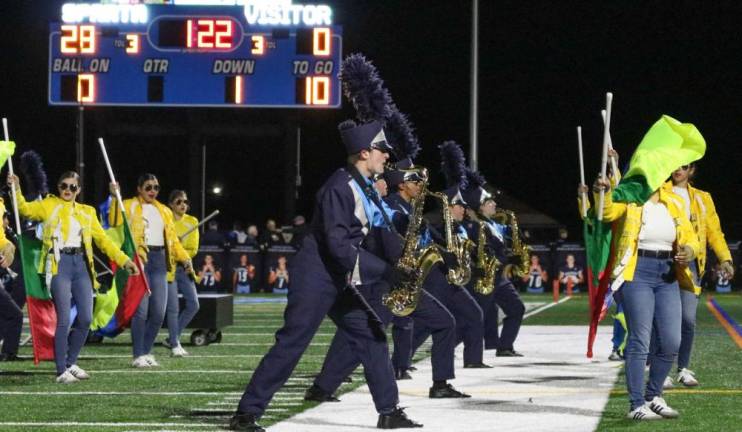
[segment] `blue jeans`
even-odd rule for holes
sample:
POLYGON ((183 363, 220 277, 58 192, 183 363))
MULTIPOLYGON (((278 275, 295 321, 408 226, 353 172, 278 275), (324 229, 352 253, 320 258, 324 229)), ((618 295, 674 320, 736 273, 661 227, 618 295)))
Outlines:
POLYGON ((142 299, 132 320, 131 327, 134 358, 144 355, 149 354, 154 344, 155 339, 163 322, 167 304, 167 296, 168 292, 166 258, 164 250, 158 251, 149 251, 148 259, 144 269, 145 276, 148 282, 151 293, 142 299))
POLYGON ((58 272, 51 280, 51 292, 55 306, 57 322, 54 340, 55 350, 55 360, 57 376, 63 374, 68 367, 77 363, 78 356, 86 340, 92 319, 93 302, 91 278, 83 254, 72 255, 62 254, 58 266, 58 272), (77 307, 77 315, 72 328, 70 321, 72 300, 77 307))
POLYGON ((168 283, 167 316, 167 324, 169 332, 169 342, 174 347, 179 345, 179 339, 182 332, 197 313, 200 307, 195 284, 189 277, 181 266, 178 266, 175 274, 175 281, 168 283), (183 296, 185 301, 185 309, 179 312, 179 302, 178 295, 179 291, 183 296))
POLYGON ((671 368, 680 344, 681 324, 681 307, 678 283, 675 279, 672 260, 644 257, 639 256, 633 280, 625 283, 621 289, 621 300, 628 326, 628 340, 625 352, 625 363, 627 387, 632 410, 644 404, 648 400, 661 395, 663 384, 671 368), (650 366, 649 381, 644 391, 644 368, 647 360, 652 332, 654 322, 656 326, 658 351, 650 366))

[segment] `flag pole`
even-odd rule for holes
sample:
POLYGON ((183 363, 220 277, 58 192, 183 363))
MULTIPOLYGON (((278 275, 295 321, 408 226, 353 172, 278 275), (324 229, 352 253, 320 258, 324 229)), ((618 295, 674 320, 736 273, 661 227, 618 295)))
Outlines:
MULTIPOLYGON (((613 176, 615 179, 618 174, 618 169, 617 162, 614 156, 613 155, 609 155, 609 161, 611 165, 613 176)), ((614 150, 614 148, 612 144, 612 139, 609 132, 608 141, 608 145, 610 150, 614 150)), ((606 110, 601 110, 601 115, 604 123, 605 125, 606 117, 606 110)))
MULTIPOLYGON (((584 164, 583 152, 582 131, 581 126, 577 126, 578 148, 579 155, 580 177, 580 181, 582 186, 586 185, 585 181, 584 164)), ((588 195, 584 190, 582 193, 582 203, 581 210, 583 218, 585 218, 587 214, 587 203, 588 195)))
POLYGON ((179 236, 179 240, 183 241, 182 240, 193 232, 197 230, 207 222, 221 213, 219 209, 215 210, 209 215, 201 221, 194 227, 193 227, 184 233, 183 235, 179 236))
MULTIPOLYGON (((20 237, 21 233, 21 229, 20 220, 17 202, 16 191, 16 186, 15 183, 11 189, 11 193, 13 205, 14 213, 14 217, 16 229, 16 235, 20 237)), ((7 118, 2 118, 3 132, 5 141, 10 141, 9 136, 8 123, 7 118)), ((7 161, 10 175, 13 176, 14 172, 12 160, 12 156, 13 155, 9 156, 7 161)))
MULTIPOLYGON (((606 118, 604 124, 603 144, 601 162, 601 179, 606 179, 606 169, 608 154, 608 148, 610 140, 610 128, 611 114, 612 100, 613 96, 611 92, 607 92, 606 95, 606 118)), ((605 199, 605 189, 601 188, 598 205, 597 220, 602 221, 603 219, 603 210, 605 199)))

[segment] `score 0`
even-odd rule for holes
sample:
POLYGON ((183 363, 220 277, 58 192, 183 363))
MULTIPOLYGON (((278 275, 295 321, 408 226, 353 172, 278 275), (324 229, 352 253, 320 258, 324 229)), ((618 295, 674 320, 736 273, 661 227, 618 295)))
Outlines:
POLYGON ((61 25, 60 50, 63 54, 94 54, 96 50, 95 26, 91 25, 61 25))

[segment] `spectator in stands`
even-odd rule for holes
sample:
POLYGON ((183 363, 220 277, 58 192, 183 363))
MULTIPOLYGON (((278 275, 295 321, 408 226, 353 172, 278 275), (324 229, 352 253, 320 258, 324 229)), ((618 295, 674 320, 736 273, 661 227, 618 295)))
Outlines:
POLYGON ((213 246, 224 247, 225 243, 225 238, 223 234, 219 230, 219 226, 217 220, 210 220, 208 224, 207 230, 201 238, 201 245, 208 246, 213 246))
POLYGON ((275 244, 283 244, 283 239, 281 233, 277 228, 275 220, 269 218, 266 222, 266 228, 261 234, 259 238, 261 247, 264 250, 275 244))
POLYGON ((232 287, 234 293, 247 294, 258 290, 254 290, 254 283, 256 272, 255 266, 249 263, 249 259, 247 254, 242 254, 240 257, 240 262, 238 266, 233 269, 232 287))
POLYGON ((218 283, 221 281, 222 276, 220 267, 214 262, 214 257, 210 254, 206 254, 204 257, 204 262, 198 274, 201 286, 207 291, 216 291, 218 283))
POLYGON ((715 283, 715 288, 716 292, 721 293, 727 293, 731 292, 731 278, 728 273, 722 270, 721 263, 717 262, 714 266, 713 271, 713 276, 711 280, 715 283))
POLYGON ((233 225, 233 230, 229 233, 228 237, 230 245, 244 245, 247 239, 247 234, 244 229, 242 222, 236 220, 233 225))
POLYGON ((287 266, 287 260, 285 256, 279 256, 277 260, 277 264, 273 267, 270 268, 268 279, 268 284, 274 293, 288 293, 289 285, 289 274, 287 266))
POLYGON ((530 259, 531 262, 528 274, 524 275, 522 279, 526 283, 527 293, 544 293, 544 286, 548 281, 548 272, 541 267, 539 255, 531 254, 530 259))
POLYGON ((252 224, 248 226, 246 234, 247 236, 244 245, 247 246, 252 246, 258 248, 260 247, 259 241, 258 237, 259 237, 257 225, 252 224))
POLYGON ((572 292, 579 292, 579 285, 584 284, 584 274, 583 270, 575 261, 575 256, 570 252, 566 257, 564 265, 559 270, 559 277, 560 284, 565 291, 570 280, 572 284, 572 292))

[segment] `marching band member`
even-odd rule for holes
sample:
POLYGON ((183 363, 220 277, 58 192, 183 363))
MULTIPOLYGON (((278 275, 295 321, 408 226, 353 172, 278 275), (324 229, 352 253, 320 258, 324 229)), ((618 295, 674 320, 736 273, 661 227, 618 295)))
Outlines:
POLYGON ((364 366, 364 370, 379 418, 377 427, 386 429, 422 426, 407 418, 402 408, 398 408, 398 393, 380 320, 368 305, 380 303, 380 292, 375 292, 380 281, 399 277, 391 267, 366 248, 365 240, 376 232, 389 230, 390 226, 381 213, 371 179, 374 174, 382 174, 391 149, 386 140, 381 123, 374 121, 357 125, 350 120, 340 124, 340 134, 347 153, 349 166, 336 171, 317 192, 313 221, 300 250, 293 260, 294 278, 284 315, 284 325, 276 334, 276 343, 263 358, 253 374, 230 423, 232 430, 263 431, 257 422, 275 393, 288 379, 326 315, 331 317, 338 327, 338 332, 364 366))
MULTIPOLYGON (((165 340, 164 345, 170 348, 172 357, 181 357, 189 354, 182 347, 180 343, 180 335, 199 310, 199 302, 196 287, 193 276, 186 273, 183 265, 177 265, 176 269, 168 272, 168 294, 166 315, 169 337, 165 340), (185 309, 179 312, 179 303, 178 292, 183 295, 185 302, 185 309)), ((190 259, 197 255, 199 244, 198 219, 185 213, 189 208, 189 202, 186 192, 182 190, 173 190, 170 194, 168 202, 173 215, 175 231, 190 259)))
MULTIPOLYGON (((2 353, 0 351, 0 361, 12 361, 18 359, 17 352, 23 324, 23 313, 22 309, 23 303, 17 303, 17 302, 6 287, 4 281, 12 279, 9 273, 10 267, 14 261, 15 251, 15 245, 7 238, 5 226, 0 231, 0 272, 4 273, 0 281, 0 337, 3 341, 2 353)), ((3 221, 7 220, 6 211, 3 199, 0 197, 0 212, 3 216, 3 221)), ((16 287, 15 289, 22 289, 22 283, 20 288, 16 287)))
MULTIPOLYGON (((721 270, 729 280, 734 277, 734 268, 731 254, 722 231, 719 218, 712 197, 709 193, 694 187, 692 183, 696 170, 696 163, 694 162, 680 167, 673 172, 670 180, 663 185, 663 190, 671 191, 684 199, 686 215, 691 222, 700 242, 700 246, 695 258, 690 264, 690 268, 693 273, 695 289, 693 291, 681 289, 680 294, 682 310, 681 333, 681 340, 677 360, 677 381, 687 387, 693 387, 699 384, 692 371, 688 369, 690 360, 695 331, 696 315, 700 292, 700 281, 704 274, 707 260, 707 245, 711 247, 720 263, 721 270)), ((672 378, 668 377, 665 382, 665 388, 672 387, 672 378)))
MULTIPOLYGON (((486 242, 484 248, 485 255, 493 256, 501 263, 501 267, 497 270, 494 281, 494 291, 488 295, 476 292, 473 287, 483 278, 485 269, 473 265, 472 272, 472 279, 467 287, 477 300, 485 315, 485 349, 496 349, 497 357, 519 357, 523 355, 514 350, 514 342, 517 337, 525 311, 525 306, 512 282, 504 274, 504 266, 509 265, 519 265, 519 257, 506 247, 504 228, 493 220, 496 213, 496 202, 493 195, 484 189, 485 179, 479 173, 467 170, 467 187, 462 193, 469 206, 470 220, 465 224, 470 239, 476 243, 480 239, 480 224, 476 221, 481 221, 485 231, 486 242), (503 322, 502 332, 498 335, 498 308, 502 310, 506 316, 503 322)), ((475 257, 475 263, 481 257, 475 257)))
MULTIPOLYGON (((150 294, 142 300, 131 322, 133 356, 132 367, 139 368, 155 367, 160 365, 151 353, 155 339, 162 325, 167 307, 168 287, 168 273, 175 272, 177 263, 182 265, 185 272, 190 272, 192 268, 189 254, 183 247, 177 235, 172 211, 157 200, 160 189, 159 181, 154 174, 143 174, 137 179, 137 196, 123 201, 124 209, 139 256, 144 264, 144 272, 150 288, 150 294)), ((109 215, 109 226, 115 227, 124 223, 118 201, 113 199, 112 209, 109 215)), ((113 196, 119 186, 113 183, 109 186, 113 196)))
POLYGON ((96 277, 93 261, 93 243, 112 260, 132 273, 137 273, 135 264, 109 239, 101 226, 94 207, 75 202, 80 191, 79 176, 75 171, 67 171, 61 175, 57 183, 59 197, 50 194, 40 201, 27 202, 21 190, 18 177, 14 175, 8 175, 8 186, 15 187, 19 213, 25 218, 43 223, 42 248, 38 271, 44 275, 53 298, 57 317, 57 325, 54 339, 57 382, 67 384, 90 378, 89 374, 77 365, 78 356, 86 340, 92 319, 93 303, 93 289, 96 277), (70 313, 72 302, 77 306, 77 316, 74 323, 70 323, 70 313))

